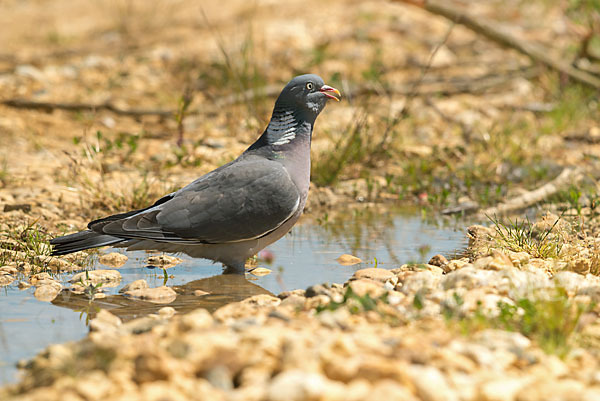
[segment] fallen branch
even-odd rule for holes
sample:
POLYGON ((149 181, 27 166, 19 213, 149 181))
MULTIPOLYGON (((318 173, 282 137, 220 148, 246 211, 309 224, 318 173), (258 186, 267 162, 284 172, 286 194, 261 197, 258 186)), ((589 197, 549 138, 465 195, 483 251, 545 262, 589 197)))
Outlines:
POLYGON ((15 99, 9 99, 0 101, 1 104, 14 108, 29 109, 35 109, 47 111, 51 111, 57 109, 69 111, 95 111, 104 110, 112 112, 119 115, 123 115, 139 117, 149 115, 156 115, 166 117, 174 115, 175 111, 155 109, 122 109, 117 107, 110 103, 102 103, 98 104, 86 103, 43 102, 17 98, 15 99))
POLYGON ((464 214, 469 214, 478 210, 480 205, 474 201, 467 201, 454 206, 449 207, 441 210, 441 214, 445 215, 464 214))
MULTIPOLYGON (((483 76, 474 78, 470 77, 461 77, 449 80, 423 81, 420 88, 414 93, 414 82, 408 82, 383 89, 377 86, 368 84, 350 88, 343 94, 347 97, 353 97, 371 95, 413 95, 418 96, 443 95, 447 96, 456 94, 469 93, 478 94, 491 88, 501 86, 517 76, 534 77, 538 72, 532 68, 509 71, 503 75, 487 74, 483 76)), ((78 111, 108 111, 120 115, 136 117, 148 116, 175 117, 178 110, 158 109, 122 109, 109 102, 95 104, 82 102, 48 102, 17 98, 10 99, 0 100, 0 104, 13 108, 49 111, 55 110, 78 111)), ((209 107, 205 105, 201 108, 189 111, 185 115, 213 115, 219 113, 226 106, 245 103, 250 99, 265 97, 275 97, 281 90, 280 85, 270 85, 259 89, 251 90, 214 100, 214 105, 209 107)))
POLYGON ((579 168, 566 167, 555 179, 534 190, 518 196, 496 206, 488 208, 480 212, 484 216, 504 215, 515 211, 524 209, 535 204, 543 201, 556 193, 562 189, 571 185, 576 185, 582 179, 583 175, 579 168))
POLYGON ((572 78, 572 79, 600 90, 600 78, 574 67, 567 62, 553 58, 545 48, 537 44, 524 41, 519 39, 507 32, 506 28, 500 26, 493 22, 480 17, 476 17, 468 14, 464 9, 450 5, 447 1, 431 0, 391 0, 395 2, 413 5, 424 9, 434 14, 442 16, 456 23, 463 25, 477 33, 482 35, 504 46, 512 48, 526 55, 535 61, 543 64, 572 78))

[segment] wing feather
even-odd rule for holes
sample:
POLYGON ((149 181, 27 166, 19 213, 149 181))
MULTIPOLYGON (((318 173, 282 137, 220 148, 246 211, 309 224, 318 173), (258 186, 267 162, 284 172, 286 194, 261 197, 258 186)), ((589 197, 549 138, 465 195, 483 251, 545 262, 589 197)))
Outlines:
POLYGON ((261 237, 276 229, 296 213, 300 204, 300 194, 285 168, 278 162, 262 159, 229 164, 206 175, 176 193, 167 201, 157 206, 120 220, 104 221, 98 228, 102 233, 122 238, 137 238, 168 242, 195 243, 222 243, 242 241, 261 237))

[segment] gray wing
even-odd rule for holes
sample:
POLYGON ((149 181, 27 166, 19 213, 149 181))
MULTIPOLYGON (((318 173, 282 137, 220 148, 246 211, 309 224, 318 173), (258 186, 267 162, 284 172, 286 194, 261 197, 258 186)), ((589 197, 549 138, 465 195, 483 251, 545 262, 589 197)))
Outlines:
POLYGON ((219 243, 234 242, 261 237, 276 229, 296 212, 300 203, 300 194, 288 173, 280 163, 260 158, 253 160, 243 160, 226 165, 202 177, 174 194, 170 200, 133 216, 114 221, 103 222, 91 227, 92 230, 122 238, 140 238, 171 242, 198 243, 219 243))

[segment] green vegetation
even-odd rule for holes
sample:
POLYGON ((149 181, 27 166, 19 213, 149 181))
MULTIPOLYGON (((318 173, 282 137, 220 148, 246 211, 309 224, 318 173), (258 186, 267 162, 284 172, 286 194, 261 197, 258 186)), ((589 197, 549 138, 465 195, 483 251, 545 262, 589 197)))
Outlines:
POLYGON ((497 312, 484 311, 480 304, 473 313, 465 313, 459 310, 463 303, 462 298, 455 293, 452 301, 445 303, 443 313, 448 324, 455 326, 465 335, 488 328, 519 332, 537 343, 545 352, 563 357, 567 354, 571 347, 574 333, 576 333, 581 315, 593 309, 594 305, 581 304, 570 299, 565 289, 558 287, 552 289, 539 290, 528 298, 520 298, 513 303, 499 302, 497 312))
MULTIPOLYGON (((225 87, 230 89, 241 99, 246 107, 244 114, 248 120, 251 116, 264 116, 263 124, 268 121, 271 106, 266 103, 264 94, 262 90, 268 82, 269 70, 261 58, 255 43, 252 24, 250 21, 246 27, 247 31, 242 44, 232 49, 226 42, 222 35, 203 12, 204 22, 209 29, 221 55, 221 60, 213 62, 209 69, 203 67, 198 75, 198 81, 214 86, 214 90, 218 91, 220 98, 225 87)), ((239 121, 239 115, 235 118, 239 121)), ((248 19, 251 21, 251 14, 248 19)))
MULTIPOLYGON (((433 138, 426 140, 419 139, 418 131, 432 124, 408 107, 395 115, 384 107, 368 107, 369 97, 362 98, 351 123, 334 134, 321 131, 334 145, 328 150, 314 155, 312 178, 318 186, 329 186, 348 178, 363 178, 368 180, 385 172, 385 192, 396 194, 398 199, 413 203, 417 200, 435 208, 442 208, 457 203, 461 197, 468 197, 483 207, 493 205, 503 200, 512 189, 532 189, 553 178, 562 167, 548 156, 547 141, 557 140, 562 135, 588 127, 591 121, 598 121, 599 104, 595 99, 595 92, 584 86, 572 83, 567 85, 561 84, 553 73, 539 77, 545 89, 550 110, 536 112, 535 119, 529 114, 516 110, 507 119, 488 128, 466 125, 450 116, 444 116, 449 130, 465 139, 461 144, 445 144, 435 139, 437 132, 429 133, 433 138)), ((385 84, 385 75, 376 77, 383 88, 385 84)))
POLYGON ((562 233, 553 233, 553 231, 560 221, 560 217, 552 225, 544 229, 540 232, 536 228, 534 224, 530 222, 528 218, 520 221, 517 217, 513 222, 509 219, 507 224, 502 223, 498 218, 487 216, 492 222, 496 231, 496 246, 502 249, 518 252, 526 252, 532 256, 538 258, 558 258, 565 242, 562 233))
POLYGON ((399 315, 396 308, 390 307, 388 299, 388 293, 384 292, 380 297, 373 297, 367 293, 363 295, 359 295, 353 291, 349 285, 345 290, 342 300, 338 302, 333 300, 324 305, 317 306, 316 310, 317 314, 327 311, 335 311, 341 308, 345 308, 352 314, 374 313, 379 316, 382 320, 393 326, 397 326, 403 321, 403 317, 399 315))
MULTIPOLYGON (((554 107, 544 115, 541 121, 540 127, 543 134, 553 134, 560 133, 567 130, 572 132, 579 128, 579 125, 589 119, 598 120, 598 111, 600 111, 600 107, 597 101, 597 92, 585 86, 577 84, 571 84, 567 86, 561 86, 558 82, 554 82, 547 90, 549 98, 554 107)), ((558 77, 553 78, 558 80, 558 77)))
POLYGON ((356 113, 353 120, 345 130, 346 134, 337 139, 334 146, 335 151, 325 153, 317 156, 313 164, 311 175, 313 182, 320 186, 325 186, 333 184, 338 180, 345 167, 353 163, 361 163, 370 152, 369 144, 373 144, 374 140, 367 124, 367 115, 366 110, 356 113))
POLYGON ((377 311, 379 302, 387 303, 387 292, 382 296, 377 298, 373 298, 368 294, 360 296, 353 291, 351 287, 347 287, 342 300, 339 302, 332 301, 325 305, 317 306, 317 313, 320 313, 326 310, 334 311, 342 307, 345 307, 353 314, 369 311, 377 311))
POLYGON ((600 196, 594 183, 585 183, 585 182, 577 186, 571 186, 559 192, 550 199, 550 202, 555 204, 564 205, 565 212, 569 209, 574 210, 577 216, 581 217, 585 215, 589 218, 595 218, 600 212, 597 206, 600 206, 600 196))
MULTIPOLYGON (((86 269, 85 274, 85 281, 81 276, 79 282, 75 283, 83 289, 83 293, 90 299, 90 302, 94 300, 95 296, 99 291, 99 288, 104 284, 101 282, 95 284, 90 281, 88 272, 86 269)), ((87 325, 87 320, 86 323, 87 325)))
POLYGON ((123 132, 118 132, 116 139, 110 139, 104 135, 101 131, 97 131, 94 140, 90 142, 86 141, 81 137, 74 137, 72 142, 76 145, 81 145, 83 156, 90 159, 95 157, 96 155, 101 154, 107 157, 115 156, 123 163, 129 161, 134 152, 138 149, 138 145, 142 135, 123 132))
POLYGON ((35 221, 23 226, 11 226, 7 232, 0 233, 0 266, 12 263, 21 264, 26 263, 31 266, 32 274, 46 271, 50 271, 48 265, 51 258, 48 245, 49 234, 35 221))
POLYGON ((88 218, 94 218, 109 213, 121 212, 125 210, 138 209, 148 206, 161 196, 173 189, 163 180, 161 172, 153 173, 151 164, 139 151, 139 147, 143 134, 118 133, 113 139, 99 131, 92 138, 82 137, 73 138, 73 142, 80 148, 83 159, 71 157, 72 161, 69 169, 65 171, 59 179, 67 184, 81 189, 81 211, 88 218), (130 185, 120 180, 116 182, 112 173, 124 169, 129 170, 127 181, 130 185))
MULTIPOLYGON (((44 272, 53 273, 53 269, 50 266, 53 258, 50 254, 50 247, 48 242, 52 236, 36 221, 22 225, 10 225, 8 230, 0 233, 0 266, 12 264, 16 264, 18 269, 24 268, 28 275, 44 272)), ((92 260, 92 254, 88 253, 72 261, 83 269, 91 264, 92 260)))

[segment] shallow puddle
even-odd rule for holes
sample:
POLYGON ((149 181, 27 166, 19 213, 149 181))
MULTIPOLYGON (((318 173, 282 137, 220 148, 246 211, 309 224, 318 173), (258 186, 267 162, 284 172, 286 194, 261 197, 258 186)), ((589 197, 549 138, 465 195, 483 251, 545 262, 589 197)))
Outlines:
MULTIPOLYGON (((125 265, 118 269, 122 276, 122 281, 114 287, 103 286, 99 288, 108 296, 91 301, 84 295, 75 295, 65 290, 51 303, 38 301, 33 295, 34 288, 19 290, 15 284, 0 289, 0 384, 16 380, 16 361, 31 357, 50 344, 80 339, 87 333, 87 322, 102 307, 125 320, 156 312, 163 306, 170 306, 181 312, 201 307, 212 311, 225 304, 238 301, 252 295, 267 293, 277 294, 286 290, 303 289, 314 284, 329 282, 343 283, 358 269, 376 266, 390 269, 408 262, 425 262, 435 253, 451 255, 463 249, 466 244, 464 221, 455 228, 424 221, 416 211, 391 211, 378 208, 363 208, 348 211, 334 218, 329 216, 307 217, 292 232, 268 248, 275 258, 269 266, 259 260, 259 266, 269 268, 272 273, 262 276, 248 274, 244 277, 232 275, 221 275, 222 267, 205 260, 182 256, 183 262, 166 270, 167 278, 161 269, 147 266, 148 252, 124 252, 129 258, 125 265), (162 286, 164 282, 178 293, 176 300, 168 304, 158 304, 127 298, 117 293, 123 286, 137 279, 145 279, 151 287, 162 286), (362 263, 344 267, 335 260, 342 254, 351 254, 363 259, 362 263)), ((58 276, 66 288, 72 274, 58 276)), ((108 268, 97 263, 94 268, 108 268)), ((109 248, 102 253, 116 251, 109 248)))

